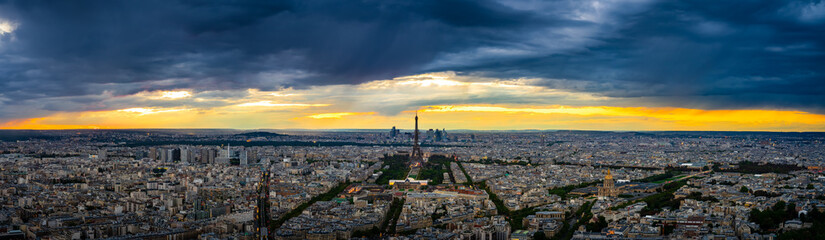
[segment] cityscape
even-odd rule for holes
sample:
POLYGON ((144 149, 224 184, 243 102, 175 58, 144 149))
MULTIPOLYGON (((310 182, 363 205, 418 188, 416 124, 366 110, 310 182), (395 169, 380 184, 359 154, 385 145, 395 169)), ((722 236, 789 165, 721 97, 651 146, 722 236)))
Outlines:
POLYGON ((0 164, 3 208, 0 212, 2 239, 697 239, 778 239, 821 235, 825 205, 825 133, 718 132, 655 132, 418 130, 418 115, 414 116, 414 129, 285 132, 224 130, 107 130, 3 131, 0 164))
POLYGON ((0 240, 549 240, 825 240, 825 0, 336 0, 62 0, 0 0, 0 240))

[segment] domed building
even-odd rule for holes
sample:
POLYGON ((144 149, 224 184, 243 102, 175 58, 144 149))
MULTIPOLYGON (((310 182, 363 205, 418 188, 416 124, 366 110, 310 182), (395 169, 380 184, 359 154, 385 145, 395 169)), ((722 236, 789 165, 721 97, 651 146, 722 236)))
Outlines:
POLYGON ((620 191, 616 188, 614 180, 612 175, 611 174, 609 169, 608 169, 602 186, 598 188, 598 197, 602 198, 607 197, 617 197, 620 191))

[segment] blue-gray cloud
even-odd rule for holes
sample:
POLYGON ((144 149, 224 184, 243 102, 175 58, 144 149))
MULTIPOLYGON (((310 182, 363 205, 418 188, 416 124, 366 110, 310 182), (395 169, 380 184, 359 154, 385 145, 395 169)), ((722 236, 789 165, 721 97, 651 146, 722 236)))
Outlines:
POLYGON ((608 1, 476 1, 454 0, 398 1, 203 1, 199 0, 129 1, 74 1, 0 0, 0 19, 17 24, 12 33, 0 33, 0 118, 32 117, 55 111, 101 110, 111 106, 99 103, 107 97, 158 89, 187 88, 202 90, 257 88, 266 90, 317 85, 352 84, 432 71, 450 70, 501 78, 543 78, 545 86, 650 102, 670 106, 710 108, 766 108, 799 109, 821 112, 825 109, 825 24, 825 3, 818 1, 608 1))

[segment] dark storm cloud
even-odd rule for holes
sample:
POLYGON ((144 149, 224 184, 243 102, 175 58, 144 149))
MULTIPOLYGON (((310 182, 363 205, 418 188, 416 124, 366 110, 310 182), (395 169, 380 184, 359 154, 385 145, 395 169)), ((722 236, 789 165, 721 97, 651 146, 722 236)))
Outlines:
POLYGON ((511 10, 492 2, 460 1, 414 1, 410 2, 376 1, 343 2, 339 1, 286 1, 271 3, 263 1, 83 1, 6 1, 2 7, 2 16, 20 24, 12 41, 4 41, 3 87, 10 98, 18 99, 85 94, 99 94, 101 89, 89 85, 102 83, 131 84, 125 88, 110 86, 116 94, 128 94, 138 91, 172 87, 190 87, 198 89, 253 88, 271 89, 287 85, 308 85, 338 83, 355 83, 416 72, 419 66, 431 61, 436 53, 462 48, 459 44, 465 42, 476 45, 497 28, 517 29, 530 21, 530 13, 511 10), (189 79, 194 81, 162 86, 152 82, 166 79, 189 79), (281 75, 297 72, 305 74, 287 74, 291 78, 277 79, 260 79, 268 74, 281 75), (22 61, 11 63, 11 58, 22 58, 22 61), (146 83, 135 88, 134 83, 146 83))
POLYGON ((113 107, 100 103, 104 98, 151 90, 182 88, 202 90, 259 88, 265 90, 316 85, 357 83, 431 71, 452 70, 505 78, 530 77, 544 78, 543 84, 550 87, 639 100, 669 106, 712 108, 794 108, 821 112, 825 105, 825 32, 825 3, 801 1, 663 1, 659 2, 527 1, 472 1, 450 0, 412 1, 206 1, 195 0, 163 1, 0 1, 0 20, 16 23, 15 31, 0 35, 0 118, 37 116, 50 111, 104 110, 113 107))
POLYGON ((546 77, 546 86, 603 94, 610 97, 638 98, 643 102, 662 105, 719 109, 758 108, 803 109, 822 113, 825 106, 825 56, 825 2, 743 1, 665 1, 652 4, 647 10, 618 17, 621 25, 606 37, 598 37, 602 42, 583 50, 466 67, 464 71, 483 71, 502 77, 521 75, 546 77))

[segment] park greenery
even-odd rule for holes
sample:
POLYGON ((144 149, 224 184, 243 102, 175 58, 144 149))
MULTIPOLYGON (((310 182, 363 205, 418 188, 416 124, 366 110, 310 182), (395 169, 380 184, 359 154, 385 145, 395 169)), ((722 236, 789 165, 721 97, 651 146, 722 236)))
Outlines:
MULTIPOLYGON (((817 208, 813 208, 811 211, 803 215, 800 220, 804 222, 811 222, 813 227, 795 230, 787 231, 783 232, 778 235, 778 240, 795 239, 825 239, 825 216, 823 213, 819 212, 817 208)), ((790 205, 787 206, 790 208, 790 205)))
POLYGON ((716 198, 712 196, 702 196, 704 195, 700 192, 692 192, 685 198, 688 199, 693 199, 699 201, 703 201, 718 202, 720 201, 716 198))
POLYGON ((56 179, 51 179, 50 183, 53 184, 71 184, 82 183, 86 183, 86 181, 84 179, 80 178, 54 178, 56 179))
POLYGON ((449 169, 451 158, 441 155, 433 155, 428 158, 427 164, 425 163, 419 174, 418 179, 427 179, 431 180, 429 184, 437 185, 443 183, 443 174, 446 173, 451 174, 449 169))
POLYGON ((678 209, 681 204, 681 199, 675 199, 674 194, 678 189, 687 184, 687 179, 686 179, 675 182, 673 182, 663 185, 663 191, 644 198, 643 197, 642 201, 646 202, 648 206, 641 210, 641 215, 651 215, 655 214, 659 212, 666 207, 672 209, 678 209))
POLYGON ((395 233, 396 231, 397 222, 403 209, 403 204, 404 206, 405 199, 401 198, 403 199, 393 199, 393 202, 391 203, 390 210, 390 214, 391 218, 388 221, 389 225, 388 223, 385 227, 382 227, 383 231, 384 232, 391 233, 395 233))
POLYGON ((717 182, 715 179, 708 182, 708 184, 713 185, 717 185, 717 184, 721 185, 732 186, 736 184, 736 183, 728 181, 725 181, 717 182))
POLYGON ((396 179, 404 179, 407 175, 410 169, 408 165, 409 165, 409 156, 396 154, 397 155, 386 155, 380 159, 386 168, 382 168, 382 175, 376 180, 375 184, 385 185, 389 183, 389 180, 396 179))
POLYGON ((581 188, 592 186, 602 182, 603 181, 600 180, 596 181, 583 183, 576 185, 570 185, 562 187, 554 188, 548 190, 548 193, 560 196, 562 199, 566 199, 568 194, 572 191, 576 189, 581 188))
POLYGON ((640 214, 645 215, 651 215, 660 212, 663 208, 667 207, 671 209, 675 209, 679 207, 681 203, 680 199, 675 199, 674 193, 678 189, 687 184, 688 179, 684 179, 679 181, 669 183, 664 185, 662 191, 635 201, 630 201, 611 208, 613 210, 620 209, 641 201, 644 201, 648 206, 643 209, 640 214))
POLYGON ((608 224, 604 216, 599 216, 597 221, 593 222, 589 222, 585 224, 586 229, 591 232, 600 232, 600 231, 608 226, 608 224))
POLYGON ((526 208, 513 211, 509 210, 504 204, 502 200, 494 193, 491 190, 487 185, 486 182, 480 182, 475 185, 487 191, 491 201, 493 201, 499 214, 505 215, 512 230, 516 230, 523 229, 522 221, 524 218, 537 212, 537 210, 533 208, 526 208))
POLYGON ((805 168, 794 165, 786 164, 781 164, 769 163, 763 164, 747 161, 742 161, 737 164, 738 168, 726 169, 722 169, 718 166, 714 166, 713 170, 716 172, 734 172, 750 174, 754 174, 775 173, 787 174, 793 171, 803 170, 805 168))
POLYGON ((752 193, 753 195, 758 197, 761 196, 767 197, 770 198, 781 196, 782 194, 772 192, 768 192, 763 190, 757 190, 752 193))
POLYGON ((516 165, 527 166, 529 163, 529 159, 521 159, 520 157, 516 159, 511 161, 504 161, 504 160, 488 158, 476 161, 473 161, 473 162, 490 165, 490 164, 503 165, 516 165))
POLYGON ((749 220, 755 223, 759 224, 760 228, 764 231, 773 231, 779 227, 781 223, 788 220, 795 219, 797 216, 796 205, 792 203, 787 205, 785 201, 778 201, 775 205, 768 209, 761 211, 755 208, 751 210, 749 220))
POLYGON ((564 225, 560 232, 555 235, 552 239, 557 240, 562 240, 571 239, 576 229, 590 221, 593 217, 591 210, 594 203, 593 201, 589 201, 584 203, 576 212, 573 217, 579 217, 577 222, 571 228, 566 220, 564 225))
POLYGON ((681 171, 675 170, 669 170, 665 172, 666 173, 650 176, 639 180, 639 182, 649 182, 662 183, 669 180, 672 180, 678 177, 681 173, 681 171))

